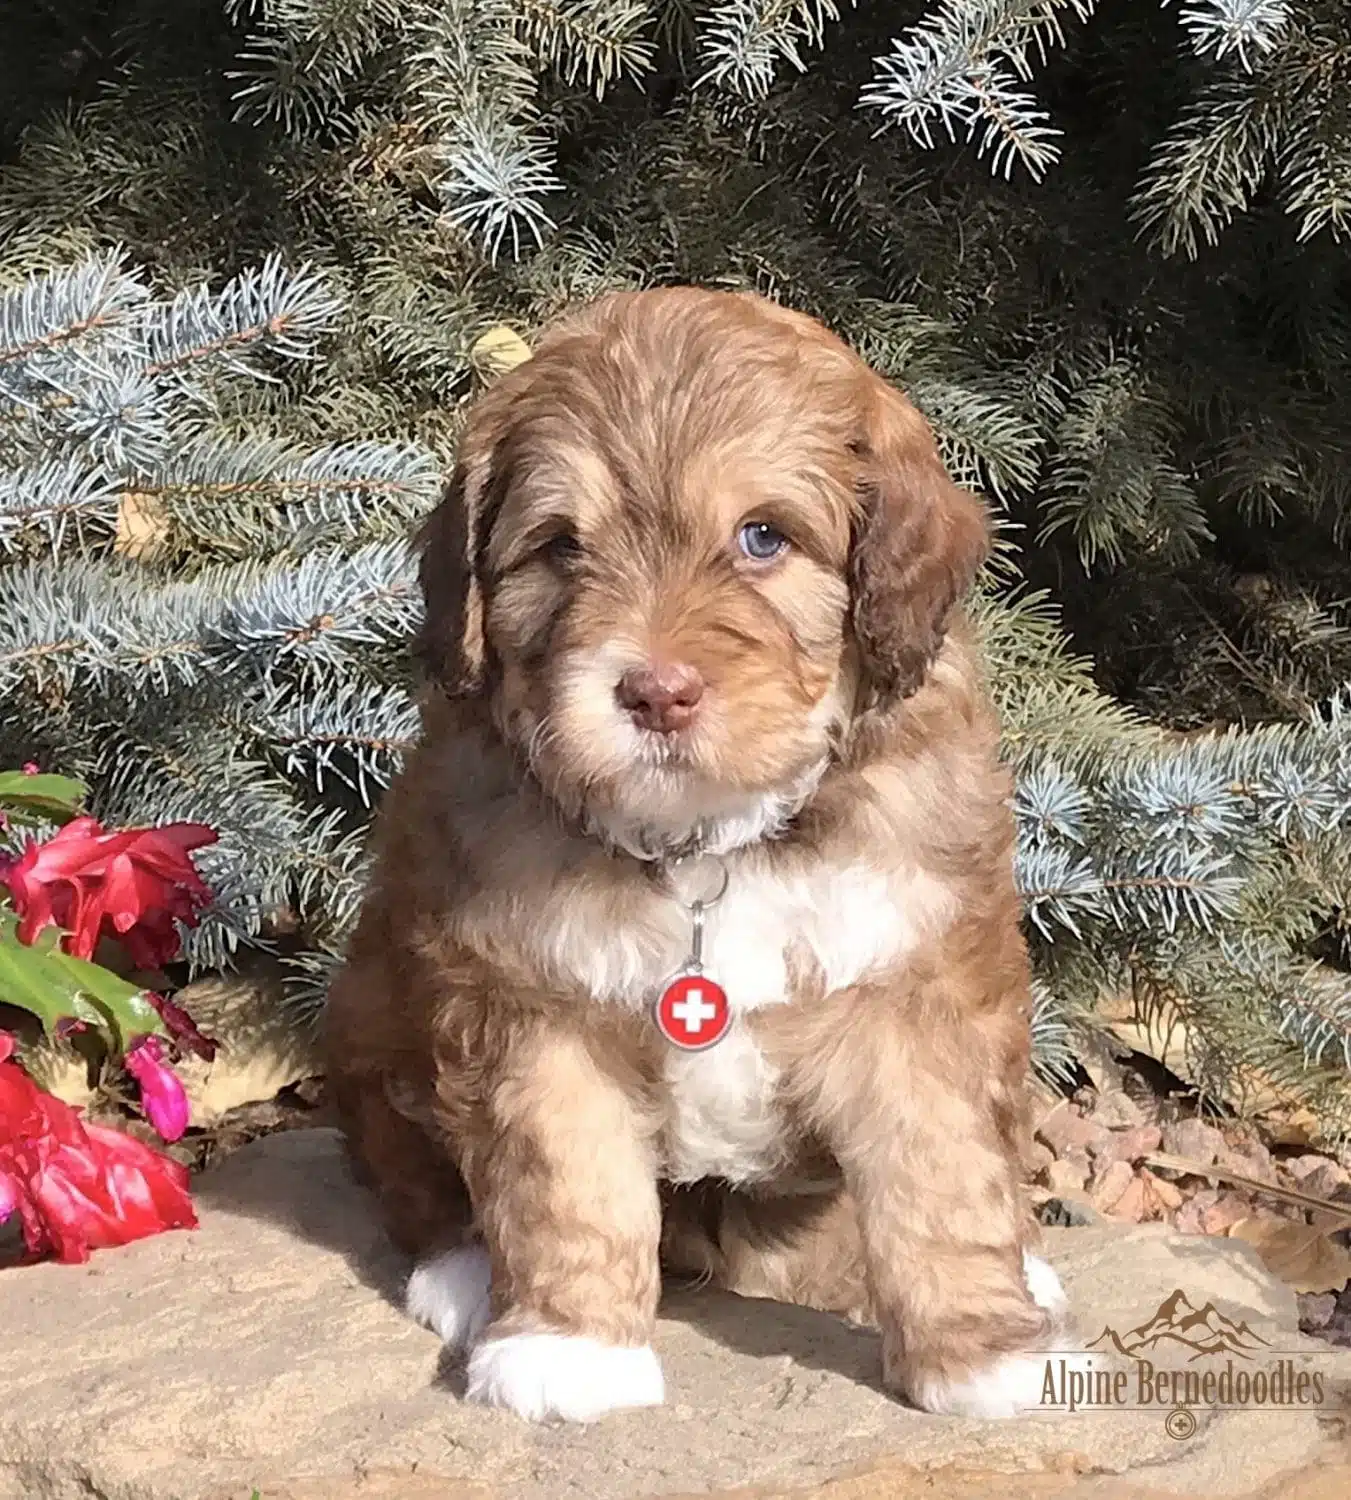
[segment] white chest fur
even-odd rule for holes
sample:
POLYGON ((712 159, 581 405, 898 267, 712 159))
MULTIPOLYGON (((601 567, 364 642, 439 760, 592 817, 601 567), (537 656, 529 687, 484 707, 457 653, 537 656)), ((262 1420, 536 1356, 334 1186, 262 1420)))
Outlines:
POLYGON ((780 1164, 784 1121, 776 1098, 778 1074, 745 1030, 734 1024, 729 1034, 712 1048, 692 1054, 669 1049, 664 1075, 668 1091, 664 1127, 660 1144, 664 1175, 673 1181, 687 1183, 715 1176, 737 1184, 752 1181, 770 1174, 780 1164))
MULTIPOLYGON (((703 966, 725 989, 734 1013, 788 1001, 788 964, 791 953, 815 962, 829 994, 898 962, 926 937, 943 929, 952 914, 952 894, 942 883, 918 871, 886 875, 858 865, 822 865, 807 876, 738 870, 733 864, 725 896, 707 911, 703 966)), ((531 945, 545 968, 599 1001, 640 1009, 649 1005, 660 987, 690 957, 691 925, 688 912, 673 899, 655 890, 616 924, 613 908, 575 891, 522 915, 529 924, 531 945)))
MULTIPOLYGON (((940 882, 918 871, 882 873, 859 864, 819 864, 810 873, 785 875, 732 860, 726 894, 707 914, 703 969, 725 989, 734 1016, 790 1001, 789 958, 814 963, 829 994, 894 965, 951 918, 952 893, 940 882)), ((709 1050, 688 1055, 673 1048, 666 1061, 665 1173, 682 1182, 715 1175, 742 1183, 768 1174, 779 1164, 782 1129, 775 1070, 735 1020, 729 1036, 709 1050)), ((598 1002, 646 1010, 662 986, 690 957, 691 924, 688 912, 675 900, 655 889, 616 923, 614 907, 573 888, 566 899, 543 902, 523 915, 542 966, 598 1002)))
MULTIPOLYGON (((900 956, 916 939, 887 879, 857 867, 792 881, 762 879, 733 884, 710 918, 706 949, 706 970, 726 988, 733 1011, 741 1013, 790 1000, 787 959, 796 950, 816 961, 829 992, 848 986, 900 956)), ((743 1027, 735 1024, 727 1037, 708 1051, 688 1055, 672 1049, 666 1060, 667 1120, 662 1146, 667 1176, 678 1182, 713 1176, 741 1184, 771 1175, 784 1164, 784 1122, 778 1100, 778 1073, 743 1027)))

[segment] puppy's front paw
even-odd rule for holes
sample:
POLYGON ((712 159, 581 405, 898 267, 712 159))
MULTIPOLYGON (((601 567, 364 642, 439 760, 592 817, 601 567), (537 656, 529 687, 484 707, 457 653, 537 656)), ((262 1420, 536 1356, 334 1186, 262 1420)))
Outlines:
POLYGON ((413 1319, 436 1332, 447 1346, 457 1352, 471 1346, 486 1325, 490 1315, 490 1265, 486 1248, 476 1242, 437 1254, 418 1265, 410 1277, 405 1294, 405 1308, 413 1319))
POLYGON ((910 1395, 916 1406, 931 1413, 993 1419, 1008 1418, 1041 1404, 1047 1365, 1047 1356, 1022 1354, 1005 1356, 987 1369, 959 1379, 934 1376, 919 1380, 910 1395))
POLYGON ((659 1363, 651 1347, 616 1347, 585 1337, 548 1333, 525 1333, 480 1342, 469 1359, 466 1400, 505 1408, 536 1422, 553 1416, 579 1422, 592 1421, 613 1410, 660 1405, 664 1399, 664 1381, 659 1363))
MULTIPOLYGON (((985 1369, 972 1372, 960 1378, 938 1375, 922 1376, 913 1381, 909 1397, 919 1408, 933 1413, 999 1419, 1042 1406, 1046 1383, 1048 1354, 1029 1353, 1006 1354, 985 1369)), ((1051 1340, 1063 1330, 1068 1314, 1068 1300, 1056 1271, 1045 1261, 1025 1251, 1023 1258, 1024 1281, 1034 1302, 1051 1316, 1051 1340)))

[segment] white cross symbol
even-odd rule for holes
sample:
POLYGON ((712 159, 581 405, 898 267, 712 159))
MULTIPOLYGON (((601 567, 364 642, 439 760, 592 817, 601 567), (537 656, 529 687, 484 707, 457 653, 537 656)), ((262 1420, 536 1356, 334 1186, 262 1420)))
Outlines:
POLYGON ((685 997, 671 1005, 672 1016, 684 1023, 686 1034, 695 1035, 702 1031, 704 1022, 714 1019, 718 1012, 717 1006, 704 998, 705 992, 697 987, 690 989, 685 997))

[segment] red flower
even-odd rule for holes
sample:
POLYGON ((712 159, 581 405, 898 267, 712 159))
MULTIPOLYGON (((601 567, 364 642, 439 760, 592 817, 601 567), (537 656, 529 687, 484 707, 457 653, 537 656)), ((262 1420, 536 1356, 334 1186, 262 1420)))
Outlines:
POLYGON ((141 1103, 147 1117, 163 1139, 170 1142, 180 1140, 189 1124, 189 1105, 183 1085, 175 1073, 164 1063, 161 1043, 156 1036, 144 1036, 125 1052, 123 1059, 124 1066, 140 1085, 141 1103))
POLYGON ((187 1011, 165 996, 151 992, 145 997, 158 1014, 173 1042, 182 1050, 191 1052, 208 1062, 213 1060, 218 1050, 218 1043, 201 1032, 187 1011))
POLYGON ((170 1228, 197 1227, 185 1168, 125 1134, 83 1122, 76 1110, 39 1088, 11 1058, 13 1038, 0 1031, 0 1219, 17 1207, 28 1251, 33 1258, 50 1253, 63 1263, 87 1261, 91 1250, 124 1244, 170 1228))
POLYGON ((175 922, 196 925, 198 907, 211 898, 187 852, 216 840, 217 834, 207 826, 183 823, 106 833, 93 817, 78 817, 41 846, 30 839, 20 860, 0 869, 0 883, 7 885, 20 920, 18 938, 28 944, 49 924, 66 930, 65 950, 75 956, 91 960, 101 935, 119 938, 139 968, 156 968, 178 956, 181 941, 175 922))

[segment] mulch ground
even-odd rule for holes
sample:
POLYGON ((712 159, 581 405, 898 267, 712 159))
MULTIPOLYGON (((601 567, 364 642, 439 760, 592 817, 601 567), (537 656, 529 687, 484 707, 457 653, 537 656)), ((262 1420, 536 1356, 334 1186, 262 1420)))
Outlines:
POLYGON ((1099 1219, 1127 1223, 1159 1222, 1183 1234, 1236 1237, 1250 1242, 1270 1269, 1297 1292, 1304 1332, 1338 1346, 1351 1347, 1351 1173, 1336 1155, 1304 1146, 1274 1143, 1259 1125, 1196 1112, 1195 1105, 1155 1095, 1135 1077, 1129 1089, 1082 1088, 1066 1099, 1042 1093, 1031 1163, 1030 1192, 1043 1223, 1075 1224, 1099 1219))

